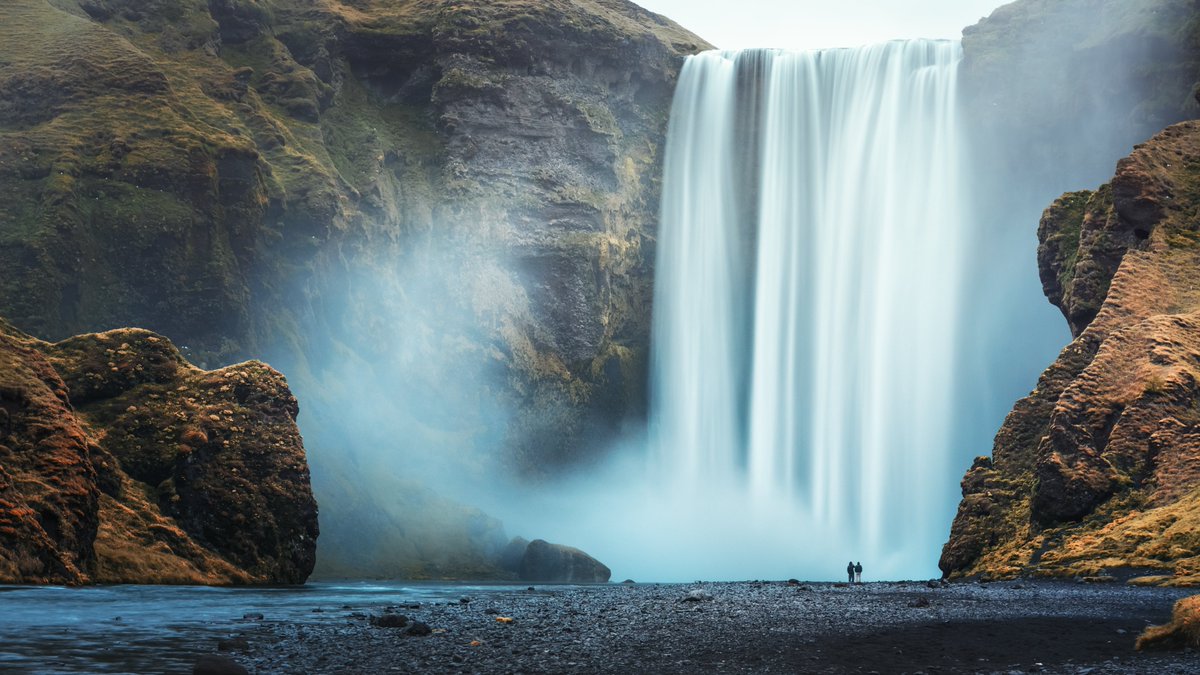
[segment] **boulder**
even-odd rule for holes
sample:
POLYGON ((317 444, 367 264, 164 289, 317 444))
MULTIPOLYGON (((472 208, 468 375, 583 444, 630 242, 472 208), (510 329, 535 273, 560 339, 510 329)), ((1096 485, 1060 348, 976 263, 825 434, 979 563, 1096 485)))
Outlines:
POLYGON ((1137 650, 1158 649, 1200 649, 1200 595, 1195 595, 1178 601, 1175 605, 1171 622, 1164 625, 1148 627, 1137 640, 1136 646, 1137 650))
POLYGON ((609 581, 612 571, 606 566, 577 548, 554 544, 539 539, 529 543, 526 548, 519 567, 520 579, 527 581, 570 583, 605 583, 609 581))

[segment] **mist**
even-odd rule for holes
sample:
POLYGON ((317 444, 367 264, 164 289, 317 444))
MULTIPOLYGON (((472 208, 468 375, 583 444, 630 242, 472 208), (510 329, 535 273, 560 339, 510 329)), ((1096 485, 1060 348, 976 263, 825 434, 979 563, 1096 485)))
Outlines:
POLYGON ((888 530, 868 539, 814 510, 803 498, 761 498, 734 473, 711 472, 701 480, 662 460, 662 444, 647 427, 646 409, 634 405, 617 428, 583 440, 589 447, 550 467, 542 460, 562 423, 557 408, 543 407, 518 374, 542 348, 527 332, 537 305, 533 290, 550 286, 538 267, 527 265, 487 233, 436 222, 371 251, 348 253, 349 271, 329 289, 296 288, 296 294, 313 298, 305 324, 304 361, 285 368, 302 406, 301 419, 323 523, 317 575, 430 578, 498 575, 494 560, 511 537, 540 538, 581 548, 613 568, 614 579, 649 581, 769 578, 839 579, 846 559, 863 560, 870 578, 936 577, 936 555, 955 510, 957 481, 976 455, 987 454, 1000 423, 1016 401, 1034 388, 1038 375, 1072 338, 1059 312, 1044 299, 1038 277, 1036 225, 1042 209, 1065 190, 1096 187, 1137 141, 1195 110, 1185 72, 1145 78, 1145 70, 1166 46, 1132 37, 1116 39, 1120 49, 1094 54, 1071 46, 1098 43, 1127 19, 1116 9, 1090 23, 1077 3, 1063 9, 1059 22, 1028 25, 1018 41, 999 43, 993 35, 968 31, 958 105, 964 128, 957 196, 970 207, 955 234, 962 242, 953 348, 944 351, 954 375, 945 386, 954 405, 936 418, 948 449, 945 460, 922 478, 938 507, 916 519, 920 537, 888 530), (1164 102, 1153 109, 1139 103, 1149 98, 1164 102))

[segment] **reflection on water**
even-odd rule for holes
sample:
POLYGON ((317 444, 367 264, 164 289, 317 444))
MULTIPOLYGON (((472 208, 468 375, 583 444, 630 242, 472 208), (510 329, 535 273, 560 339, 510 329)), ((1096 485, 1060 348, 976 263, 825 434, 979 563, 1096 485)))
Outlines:
POLYGON ((303 623, 334 619, 391 605, 442 602, 468 595, 475 597, 514 592, 513 586, 371 582, 326 582, 297 587, 261 588, 224 588, 181 586, 119 586, 72 588, 0 586, 0 672, 37 673, 190 673, 197 655, 216 652, 216 641, 234 636, 253 637, 266 632, 263 626, 275 622, 303 623))

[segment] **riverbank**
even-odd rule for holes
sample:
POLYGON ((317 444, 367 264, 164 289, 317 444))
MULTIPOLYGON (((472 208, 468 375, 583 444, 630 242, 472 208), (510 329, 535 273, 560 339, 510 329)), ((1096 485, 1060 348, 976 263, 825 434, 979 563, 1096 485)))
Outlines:
POLYGON ((668 672, 832 672, 836 673, 953 672, 1156 673, 1193 672, 1200 657, 1193 653, 1141 654, 1133 650, 1135 638, 1146 625, 1168 621, 1172 603, 1188 591, 1025 581, 985 584, 878 583, 858 585, 763 583, 714 583, 541 588, 495 591, 438 604, 395 604, 324 612, 322 621, 297 624, 264 622, 243 635, 249 648, 235 658, 257 672, 668 672), (371 619, 389 613, 405 615, 409 625, 389 628, 373 626, 371 619), (425 636, 410 634, 409 628, 419 622, 434 632, 425 636))
POLYGON ((200 657, 219 654, 257 673, 461 672, 480 673, 706 672, 959 673, 963 672, 1150 673, 1195 672, 1196 653, 1138 654, 1133 641, 1146 625, 1167 622, 1174 602, 1194 590, 1022 581, 985 584, 870 583, 857 586, 777 582, 560 586, 513 586, 371 582, 317 582, 302 587, 242 588, 136 586, 62 587, 0 587, 0 673, 189 673, 200 657), (402 623, 397 617, 380 622, 384 615, 404 615, 404 626, 382 627, 373 623, 402 623), (428 627, 427 636, 408 633, 418 623, 428 627))

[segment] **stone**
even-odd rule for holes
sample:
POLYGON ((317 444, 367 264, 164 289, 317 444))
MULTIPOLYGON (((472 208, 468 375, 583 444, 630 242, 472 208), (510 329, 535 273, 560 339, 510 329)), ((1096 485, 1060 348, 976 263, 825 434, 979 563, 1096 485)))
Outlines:
POLYGON ((402 628, 408 626, 409 620, 407 616, 398 614, 389 613, 385 613, 379 616, 371 616, 370 623, 374 626, 384 628, 402 628))
POLYGON ((433 629, 428 625, 422 622, 414 621, 405 632, 411 636, 428 636, 433 633, 433 629))
POLYGON ((611 569, 580 550, 572 547, 554 544, 539 539, 529 543, 522 558, 519 573, 521 580, 562 583, 607 583, 611 576, 611 569))

